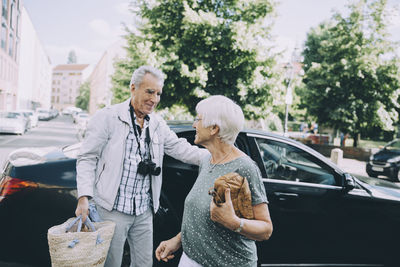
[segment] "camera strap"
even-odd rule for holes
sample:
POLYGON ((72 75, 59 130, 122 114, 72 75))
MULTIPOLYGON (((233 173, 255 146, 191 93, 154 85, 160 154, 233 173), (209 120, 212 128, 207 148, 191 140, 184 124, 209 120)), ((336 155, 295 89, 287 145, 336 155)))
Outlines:
MULTIPOLYGON (((132 126, 134 130, 135 137, 138 145, 139 155, 141 159, 142 162, 143 160, 141 150, 140 140, 138 130, 135 121, 134 109, 130 102, 129 107, 130 105, 130 111, 132 126)), ((149 155, 149 158, 151 161, 150 145, 151 138, 150 140, 149 126, 146 127, 146 133, 145 142, 147 145, 148 149, 149 150, 144 153, 149 155)))

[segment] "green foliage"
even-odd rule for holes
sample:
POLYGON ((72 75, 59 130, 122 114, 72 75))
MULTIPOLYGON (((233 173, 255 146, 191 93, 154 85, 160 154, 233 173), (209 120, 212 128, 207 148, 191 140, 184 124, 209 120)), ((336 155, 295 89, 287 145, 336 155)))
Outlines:
POLYGON ((171 0, 156 0, 152 1, 139 1, 136 16, 142 19, 138 32, 129 32, 127 37, 128 43, 128 60, 116 63, 116 73, 113 78, 114 102, 120 102, 129 96, 129 83, 131 72, 142 64, 149 64, 160 68, 166 75, 160 107, 163 108, 178 105, 186 106, 193 115, 196 103, 210 95, 222 94, 232 99, 242 106, 247 118, 256 118, 265 116, 271 110, 270 105, 272 101, 271 92, 275 87, 274 82, 275 77, 272 70, 275 64, 275 59, 270 55, 269 36, 271 19, 274 9, 274 5, 271 0, 253 0, 249 1, 241 0, 230 1, 192 0, 183 1, 171 0))
MULTIPOLYGON (((309 32, 307 38, 304 53, 304 64, 305 76, 303 80, 305 87, 299 90, 302 100, 302 107, 306 108, 308 114, 315 117, 319 123, 350 134, 354 137, 372 127, 376 127, 382 130, 393 130, 393 125, 398 119, 398 98, 400 87, 399 62, 392 52, 394 45, 387 40, 385 12, 386 0, 380 0, 370 1, 362 0, 349 7, 351 11, 348 18, 336 13, 331 20, 323 23, 309 32)), ((358 146, 356 141, 353 146, 358 146)))
POLYGON ((79 94, 76 99, 75 104, 75 106, 82 109, 83 110, 88 110, 89 103, 90 99, 90 86, 89 82, 85 82, 80 86, 79 90, 79 94))

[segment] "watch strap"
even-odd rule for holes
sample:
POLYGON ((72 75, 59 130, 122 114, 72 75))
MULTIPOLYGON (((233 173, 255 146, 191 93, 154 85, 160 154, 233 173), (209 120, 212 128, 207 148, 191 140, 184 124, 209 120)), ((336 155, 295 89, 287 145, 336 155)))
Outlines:
POLYGON ((241 232, 244 225, 244 221, 241 217, 240 219, 240 223, 239 227, 234 230, 234 232, 240 233, 241 232))

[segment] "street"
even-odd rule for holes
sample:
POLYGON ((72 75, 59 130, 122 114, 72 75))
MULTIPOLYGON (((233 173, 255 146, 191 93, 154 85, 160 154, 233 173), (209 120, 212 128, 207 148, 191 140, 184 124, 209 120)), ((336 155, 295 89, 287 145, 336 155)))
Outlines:
POLYGON ((0 134, 0 166, 2 167, 10 152, 18 148, 31 147, 40 147, 53 146, 58 147, 71 144, 78 142, 76 125, 72 121, 72 117, 60 115, 57 117, 49 121, 39 121, 38 127, 31 129, 22 136, 9 134, 0 134))

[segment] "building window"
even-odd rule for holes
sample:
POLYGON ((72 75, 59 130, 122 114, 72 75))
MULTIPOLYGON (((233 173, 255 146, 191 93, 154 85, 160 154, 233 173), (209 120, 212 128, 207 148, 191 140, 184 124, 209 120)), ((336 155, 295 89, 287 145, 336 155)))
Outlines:
POLYGON ((6 45, 7 33, 7 29, 5 25, 6 24, 2 24, 1 31, 1 48, 4 50, 6 50, 6 45))
POLYGON ((51 98, 51 102, 54 103, 55 101, 55 96, 52 96, 51 98))
POLYGON ((15 48, 14 59, 17 63, 18 60, 18 48, 19 44, 18 39, 15 44, 15 48))
POLYGON ((20 16, 18 13, 16 21, 16 36, 19 37, 20 36, 19 27, 20 16))
POLYGON ((60 100, 58 95, 57 98, 57 103, 60 103, 60 100))
POLYGON ((8 9, 7 9, 8 7, 7 0, 2 0, 2 16, 6 21, 8 17, 7 14, 8 16, 8 9))
POLYGON ((13 29, 15 28, 14 25, 15 27, 14 22, 14 13, 13 15, 14 11, 14 3, 11 3, 10 10, 10 28, 13 29))
POLYGON ((9 52, 8 52, 11 57, 13 56, 13 45, 14 39, 12 34, 10 34, 9 37, 9 52))

